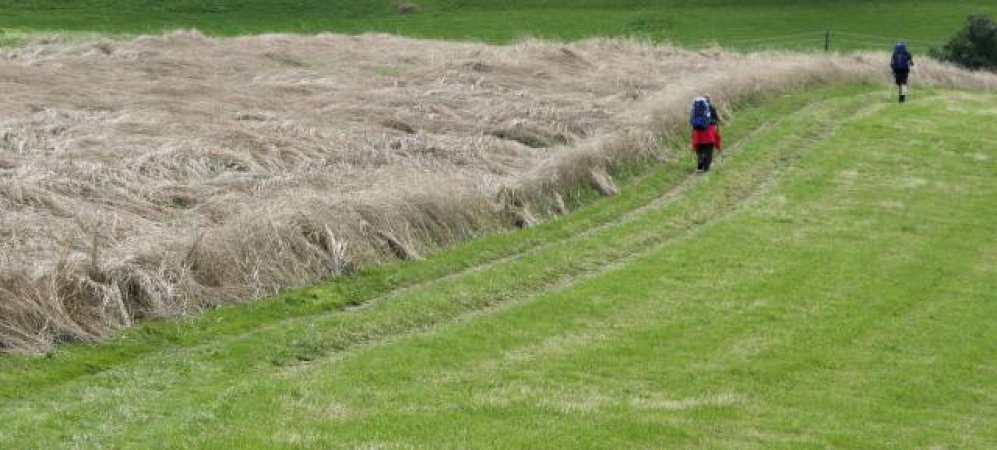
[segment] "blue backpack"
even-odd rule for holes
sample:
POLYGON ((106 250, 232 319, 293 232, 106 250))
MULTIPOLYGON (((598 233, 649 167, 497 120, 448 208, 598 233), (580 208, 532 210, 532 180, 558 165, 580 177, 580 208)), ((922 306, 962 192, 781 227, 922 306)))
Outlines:
POLYGON ((898 71, 910 70, 910 60, 909 55, 904 44, 900 42, 896 47, 892 55, 891 63, 891 67, 894 71, 898 71))
POLYGON ((700 97, 694 100, 692 107, 690 123, 694 129, 701 130, 708 130, 711 122, 711 116, 709 104, 705 98, 700 97))

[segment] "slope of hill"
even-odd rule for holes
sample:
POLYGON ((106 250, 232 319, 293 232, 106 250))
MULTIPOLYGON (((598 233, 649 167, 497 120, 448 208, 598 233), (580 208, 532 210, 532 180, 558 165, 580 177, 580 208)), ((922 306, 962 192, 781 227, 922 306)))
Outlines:
POLYGON ((0 27, 7 30, 2 39, 9 43, 23 41, 25 32, 157 33, 180 28, 196 28, 211 34, 232 35, 267 32, 317 33, 325 31, 352 32, 378 31, 419 37, 506 42, 527 36, 573 40, 596 36, 631 36, 670 41, 693 47, 704 47, 716 42, 728 48, 752 49, 769 48, 812 50, 823 49, 825 30, 832 30, 832 50, 887 49, 897 38, 906 38, 915 51, 926 51, 929 46, 938 46, 954 32, 969 13, 997 13, 994 3, 965 0, 841 2, 769 0, 762 1, 718 0, 692 2, 675 0, 637 1, 596 0, 582 2, 567 0, 535 1, 426 0, 413 2, 419 7, 416 14, 398 14, 398 1, 339 0, 333 1, 305 0, 169 0, 161 1, 133 0, 39 0, 29 1, 1 1, 0 27))
POLYGON ((884 88, 860 84, 789 95, 771 105, 739 113, 727 130, 731 146, 714 173, 690 176, 691 160, 665 165, 637 179, 617 197, 600 200, 571 215, 533 229, 485 238, 429 259, 385 266, 259 304, 218 310, 189 321, 145 324, 100 347, 67 346, 42 359, 0 358, 0 447, 106 446, 221 447, 611 447, 984 447, 997 440, 996 329, 997 243, 992 206, 997 203, 997 132, 992 127, 966 132, 966 125, 995 122, 997 97, 993 92, 919 90, 911 103, 897 106, 884 88))

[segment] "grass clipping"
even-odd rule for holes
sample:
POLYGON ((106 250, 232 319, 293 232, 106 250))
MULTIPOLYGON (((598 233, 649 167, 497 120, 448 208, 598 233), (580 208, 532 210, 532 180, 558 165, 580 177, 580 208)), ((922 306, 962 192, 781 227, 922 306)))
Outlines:
MULTIPOLYGON (((400 258, 416 259, 427 252, 486 232, 533 225, 545 216, 567 210, 562 195, 586 186, 610 196, 619 190, 611 176, 620 166, 667 160, 659 141, 668 133, 683 133, 689 98, 706 91, 730 105, 816 84, 866 80, 888 83, 885 55, 821 56, 789 54, 734 54, 718 51, 696 52, 626 40, 591 40, 568 45, 529 40, 507 46, 424 41, 378 35, 263 36, 212 40, 193 31, 126 41, 61 42, 53 39, 0 53, 0 78, 6 84, 0 135, 0 351, 38 352, 61 342, 97 340, 142 318, 183 315, 221 304, 262 297, 371 264, 400 258)), ((917 82, 947 86, 994 88, 995 78, 924 61, 918 65, 917 82)))

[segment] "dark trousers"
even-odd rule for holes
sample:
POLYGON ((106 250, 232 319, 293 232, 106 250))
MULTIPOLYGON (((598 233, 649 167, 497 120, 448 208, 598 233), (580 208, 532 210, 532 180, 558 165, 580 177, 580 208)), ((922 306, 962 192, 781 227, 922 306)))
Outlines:
POLYGON ((910 72, 908 68, 907 70, 894 70, 893 72, 895 77, 895 81, 898 86, 908 84, 909 74, 910 72))
POLYGON ((901 103, 906 101, 906 86, 908 82, 909 70, 895 70, 894 72, 896 84, 898 85, 899 89, 899 100, 901 103))
POLYGON ((714 144, 710 143, 711 144, 700 144, 696 146, 697 162, 697 170, 709 171, 713 158, 714 148, 714 144))

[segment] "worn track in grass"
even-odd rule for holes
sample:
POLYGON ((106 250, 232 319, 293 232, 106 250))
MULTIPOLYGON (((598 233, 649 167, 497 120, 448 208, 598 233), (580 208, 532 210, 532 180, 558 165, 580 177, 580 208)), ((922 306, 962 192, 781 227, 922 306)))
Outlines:
MULTIPOLYGON (((615 198, 582 212, 541 227, 540 238, 521 238, 508 245, 490 249, 495 253, 472 254, 466 258, 458 259, 459 265, 450 268, 434 260, 422 264, 435 266, 409 280, 389 281, 355 295, 349 287, 333 292, 320 288, 284 295, 293 304, 299 296, 309 298, 317 307, 281 310, 275 315, 265 315, 240 322, 200 319, 193 332, 186 331, 182 338, 171 338, 173 330, 155 329, 152 336, 162 335, 167 350, 200 345, 204 341, 243 339, 247 335, 258 334, 261 328, 278 328, 300 316, 309 317, 311 311, 339 311, 343 307, 356 313, 374 304, 403 297, 414 291, 452 282, 473 274, 516 262, 557 246, 563 250, 581 239, 596 236, 600 233, 614 233, 613 229, 629 224, 662 207, 699 182, 703 177, 690 173, 684 162, 685 148, 669 150, 669 163, 634 180, 622 198, 615 198)), ((148 352, 163 348, 163 344, 140 348, 130 348, 126 339, 111 344, 122 347, 113 358, 83 358, 70 373, 85 375, 105 371, 148 352)), ((749 112, 732 126, 730 154, 734 154, 771 126, 773 121, 749 112)), ((0 397, 16 397, 24 392, 61 381, 63 377, 16 376, 5 380, 5 389, 0 389, 0 397)), ((786 106, 795 114, 797 109, 805 110, 813 108, 789 102, 786 106)), ((262 304, 262 309, 274 307, 272 302, 262 304)), ((140 330, 138 334, 147 338, 147 334, 140 330)), ((519 235, 535 232, 530 230, 519 235)))
MULTIPOLYGON (((37 410, 46 398, 62 397, 73 391, 86 398, 88 390, 101 390, 98 403, 132 402, 139 397, 150 404, 198 402, 215 395, 220 385, 236 390, 246 383, 258 383, 258 378, 290 373, 298 366, 329 358, 333 354, 371 346, 476 317, 499 308, 565 289, 582 281, 607 274, 658 251, 665 245, 718 223, 757 199, 806 151, 834 133, 836 126, 867 110, 870 97, 866 90, 825 99, 777 120, 800 131, 780 142, 766 142, 763 126, 740 144, 715 174, 688 176, 660 193, 582 232, 533 244, 493 259, 483 259, 450 273, 444 273, 368 299, 348 299, 364 307, 351 313, 336 309, 263 322, 249 329, 211 335, 207 338, 147 352, 86 374, 59 379, 39 389, 8 395, 3 416, 29 414, 44 422, 61 416, 37 410), (156 383, 156 389, 148 389, 147 381, 156 383), (163 377, 163 373, 176 373, 176 377, 163 377), (196 385, 189 383, 195 373, 196 385)), ((11 421, 17 425, 6 436, 16 437, 29 432, 40 422, 11 421)), ((78 426, 97 425, 104 419, 80 413, 78 426)), ((93 407, 86 402, 68 409, 93 407)))

